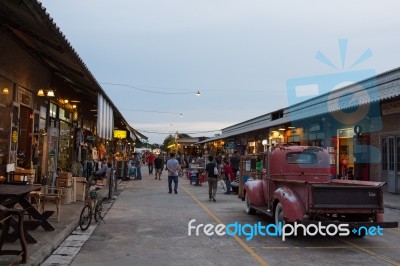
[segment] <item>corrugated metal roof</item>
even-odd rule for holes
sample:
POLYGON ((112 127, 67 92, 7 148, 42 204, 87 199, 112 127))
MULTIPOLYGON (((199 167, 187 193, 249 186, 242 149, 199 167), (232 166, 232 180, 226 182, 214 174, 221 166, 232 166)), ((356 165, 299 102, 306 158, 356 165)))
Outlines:
POLYGON ((361 107, 376 102, 400 96, 400 67, 378 75, 370 77, 355 83, 338 89, 299 103, 289 106, 283 110, 285 116, 275 120, 271 120, 273 112, 242 122, 223 129, 221 135, 199 142, 201 144, 242 134, 262 129, 268 128, 303 119, 338 111, 360 106, 361 107))

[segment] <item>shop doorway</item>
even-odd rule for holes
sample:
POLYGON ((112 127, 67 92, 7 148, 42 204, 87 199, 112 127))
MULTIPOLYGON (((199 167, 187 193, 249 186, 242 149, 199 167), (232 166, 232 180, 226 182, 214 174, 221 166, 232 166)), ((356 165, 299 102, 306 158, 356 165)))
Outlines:
POLYGON ((399 170, 400 172, 400 137, 390 136, 391 137, 382 138, 382 175, 384 180, 387 180, 388 188, 388 192, 394 193, 398 193, 399 191, 398 187, 399 183, 398 179, 400 175, 399 170))
POLYGON ((71 150, 71 134, 70 125, 64 121, 60 121, 60 128, 59 141, 58 154, 58 167, 65 171, 65 170, 70 168, 69 166, 71 162, 70 158, 72 153, 71 150))
POLYGON ((28 169, 32 167, 31 163, 32 151, 32 122, 33 118, 31 109, 20 104, 19 113, 19 132, 18 136, 17 161, 17 166, 28 169))
POLYGON ((337 151, 337 167, 336 171, 338 174, 338 178, 342 178, 346 177, 352 180, 354 172, 354 154, 353 150, 354 144, 353 137, 354 133, 353 129, 339 129, 337 132, 338 142, 337 151))

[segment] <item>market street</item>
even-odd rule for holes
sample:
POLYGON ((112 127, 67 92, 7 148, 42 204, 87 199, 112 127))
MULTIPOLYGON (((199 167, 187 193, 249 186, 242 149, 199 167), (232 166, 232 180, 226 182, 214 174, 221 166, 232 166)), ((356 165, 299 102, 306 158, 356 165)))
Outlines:
MULTIPOLYGON (((224 195, 220 190, 217 195, 217 202, 209 202, 207 183, 200 187, 191 186, 188 180, 181 176, 177 195, 168 193, 166 177, 164 172, 164 180, 154 180, 152 176, 145 174, 143 180, 129 182, 105 217, 105 223, 100 223, 78 254, 71 265, 237 265, 320 265, 322 261, 324 265, 398 265, 400 261, 399 228, 383 230, 384 236, 367 236, 363 238, 347 237, 290 237, 283 242, 280 237, 256 236, 251 241, 246 241, 244 236, 239 237, 223 236, 206 236, 201 230, 199 236, 194 236, 194 229, 191 236, 188 236, 188 224, 190 220, 196 219, 195 225, 211 223, 215 225, 219 223, 228 224, 236 222, 243 224, 255 224, 261 221, 265 226, 273 221, 260 214, 253 216, 247 215, 244 210, 244 203, 235 195, 224 195)), ((386 208, 385 220, 400 221, 400 211, 386 208)))

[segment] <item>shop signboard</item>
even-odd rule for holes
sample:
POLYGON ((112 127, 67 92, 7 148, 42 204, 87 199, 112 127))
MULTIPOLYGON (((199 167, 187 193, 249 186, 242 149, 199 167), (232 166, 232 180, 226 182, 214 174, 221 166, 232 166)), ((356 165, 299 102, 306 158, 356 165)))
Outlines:
POLYGON ((126 139, 127 135, 127 131, 125 130, 114 130, 114 138, 121 139, 126 139))
POLYGON ((236 147, 236 145, 234 141, 230 141, 232 142, 227 142, 227 143, 226 145, 227 149, 235 149, 236 147))
POLYGON ((17 131, 13 131, 12 134, 12 139, 13 143, 16 143, 18 139, 18 136, 17 131))
POLYGON ((87 141, 95 141, 96 137, 94 136, 88 136, 86 137, 87 141))

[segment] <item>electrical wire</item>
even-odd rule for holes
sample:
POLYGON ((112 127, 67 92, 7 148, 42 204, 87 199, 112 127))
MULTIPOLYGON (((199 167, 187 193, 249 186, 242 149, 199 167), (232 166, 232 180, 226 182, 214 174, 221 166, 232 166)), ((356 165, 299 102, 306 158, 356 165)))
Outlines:
POLYGON ((139 88, 135 86, 125 84, 115 83, 114 83, 103 82, 99 84, 102 84, 114 86, 120 86, 132 88, 136 90, 152 93, 161 94, 171 94, 175 95, 182 94, 192 94, 196 93, 195 91, 185 92, 168 92, 156 91, 139 88))
POLYGON ((145 110, 135 109, 131 109, 119 108, 119 110, 130 111, 146 112, 153 113, 160 113, 171 114, 175 114, 182 115, 182 113, 173 112, 163 111, 159 111, 145 110))
MULTIPOLYGON (((167 135, 176 134, 173 132, 164 132, 154 131, 138 129, 138 131, 146 133, 158 134, 163 135, 167 135)), ((178 131, 179 134, 195 134, 206 133, 210 133, 219 131, 221 130, 212 130, 208 131, 204 131, 188 132, 178 131)))

